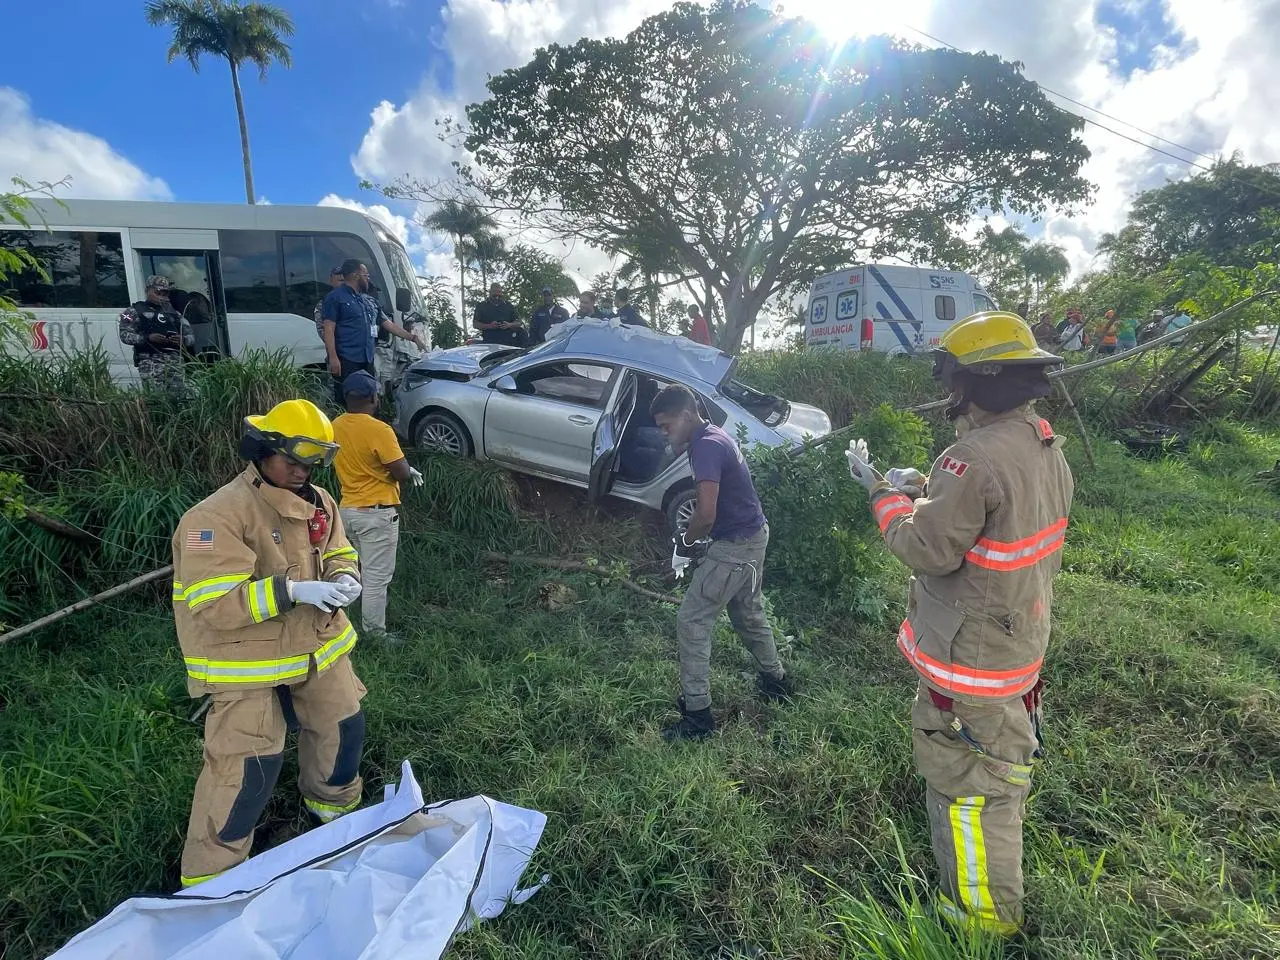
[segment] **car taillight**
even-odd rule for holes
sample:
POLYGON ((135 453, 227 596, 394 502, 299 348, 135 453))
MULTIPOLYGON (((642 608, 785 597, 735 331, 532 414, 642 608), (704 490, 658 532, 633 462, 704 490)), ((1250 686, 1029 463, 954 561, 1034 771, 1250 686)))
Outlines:
POLYGON ((871 350, 873 346, 874 334, 874 326, 871 318, 863 318, 861 326, 860 345, 860 350, 871 350))

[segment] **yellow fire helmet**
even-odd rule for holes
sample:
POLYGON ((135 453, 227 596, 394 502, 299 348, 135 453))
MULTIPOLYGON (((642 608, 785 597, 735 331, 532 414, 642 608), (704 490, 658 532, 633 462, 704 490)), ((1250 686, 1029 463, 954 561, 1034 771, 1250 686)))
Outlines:
POLYGON ((247 436, 305 466, 326 466, 331 463, 338 450, 331 421, 313 402, 303 399, 294 399, 279 403, 264 415, 246 417, 247 436))
POLYGON ((1010 366, 1048 366, 1064 363, 1063 359, 1040 348, 1027 322, 1014 313, 1002 311, 988 311, 974 314, 952 325, 943 335, 934 351, 934 376, 950 388, 950 375, 961 369, 974 374, 993 375, 1010 366))

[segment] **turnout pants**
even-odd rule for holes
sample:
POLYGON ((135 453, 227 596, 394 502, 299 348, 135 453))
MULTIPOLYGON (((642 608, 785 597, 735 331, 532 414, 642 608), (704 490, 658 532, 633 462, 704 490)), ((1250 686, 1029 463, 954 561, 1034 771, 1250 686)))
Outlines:
POLYGON ((393 507, 372 507, 367 508, 341 508, 340 513, 347 536, 359 555, 362 582, 361 605, 361 626, 364 631, 386 631, 387 592, 395 572, 399 533, 399 512, 393 507))
POLYGON ((714 627, 720 613, 727 608, 732 625, 755 660, 759 672, 775 677, 782 677, 785 671, 779 661, 774 635, 766 617, 763 603, 762 584, 769 529, 766 524, 756 535, 740 541, 718 540, 711 544, 705 557, 694 570, 677 618, 677 631, 681 684, 686 711, 697 711, 710 707, 710 660, 714 627))
POLYGON ((317 673, 314 662, 306 680, 294 685, 248 691, 220 691, 212 695, 212 704, 205 721, 204 765, 197 781, 181 865, 182 885, 188 886, 224 872, 248 858, 255 828, 280 774, 287 729, 295 725, 298 731, 299 787, 305 807, 324 822, 357 808, 363 785, 358 773, 364 738, 364 716, 359 704, 366 691, 345 655, 325 671, 317 673))
POLYGON ((926 800, 933 851, 939 868, 942 912, 966 924, 1003 935, 1015 933, 1023 920, 1022 829, 1033 764, 1040 751, 1038 691, 1034 715, 1024 698, 988 703, 952 701, 920 683, 912 712, 914 750, 918 773, 926 780, 926 800))

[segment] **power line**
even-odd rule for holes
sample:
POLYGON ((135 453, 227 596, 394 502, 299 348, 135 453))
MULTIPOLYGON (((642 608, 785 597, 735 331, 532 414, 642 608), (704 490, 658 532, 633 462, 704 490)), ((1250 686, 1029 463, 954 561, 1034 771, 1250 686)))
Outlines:
MULTIPOLYGON (((1213 169, 1195 161, 1174 154, 1138 139, 1076 112, 1058 107, 1082 121, 1137 145, 1205 173, 1212 173, 1213 169)), ((1043 92, 1062 99, 1133 129, 1145 135, 1212 162, 1216 158, 1144 130, 1137 126, 1065 95, 1049 89, 1033 79, 1033 84, 1043 92)), ((1230 180, 1257 191, 1280 199, 1280 190, 1261 182, 1253 182, 1228 170, 1226 175, 1230 180)), ((965 52, 954 45, 908 24, 907 28, 936 43, 957 52, 965 52)))
MULTIPOLYGON (((1031 80, 1037 87, 1044 92, 1102 116, 1107 119, 1131 128, 1142 134, 1186 152, 1213 162, 1217 158, 1145 130, 1136 125, 1046 87, 1037 81, 1031 80)), ((1115 130, 1088 117, 1073 113, 1078 118, 1103 130, 1158 153, 1206 172, 1210 169, 1193 161, 1173 154, 1115 130)), ((913 26, 907 25, 907 28, 934 42, 957 52, 963 52, 958 47, 913 26)))

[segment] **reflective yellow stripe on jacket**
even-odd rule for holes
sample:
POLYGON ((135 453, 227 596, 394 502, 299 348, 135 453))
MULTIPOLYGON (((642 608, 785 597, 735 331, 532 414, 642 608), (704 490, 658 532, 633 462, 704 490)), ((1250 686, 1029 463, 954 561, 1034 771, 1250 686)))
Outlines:
MULTIPOLYGON (((225 596, 250 579, 250 574, 236 574, 205 579, 185 587, 182 583, 174 580, 172 598, 174 602, 186 602, 189 608, 193 611, 206 604, 225 596)), ((276 594, 275 578, 267 577, 251 583, 248 597, 250 614, 255 623, 260 623, 279 615, 279 599, 276 594)))
POLYGON ((358 638, 353 626, 348 625, 342 633, 326 642, 313 653, 268 660, 214 660, 196 657, 184 657, 188 673, 192 679, 208 683, 254 683, 279 684, 298 677, 305 677, 309 671, 311 658, 314 656, 318 672, 325 670, 354 647, 358 638))
POLYGON ((352 546, 343 546, 328 551, 324 553, 322 559, 326 561, 338 558, 350 559, 354 561, 358 561, 358 553, 352 546))

